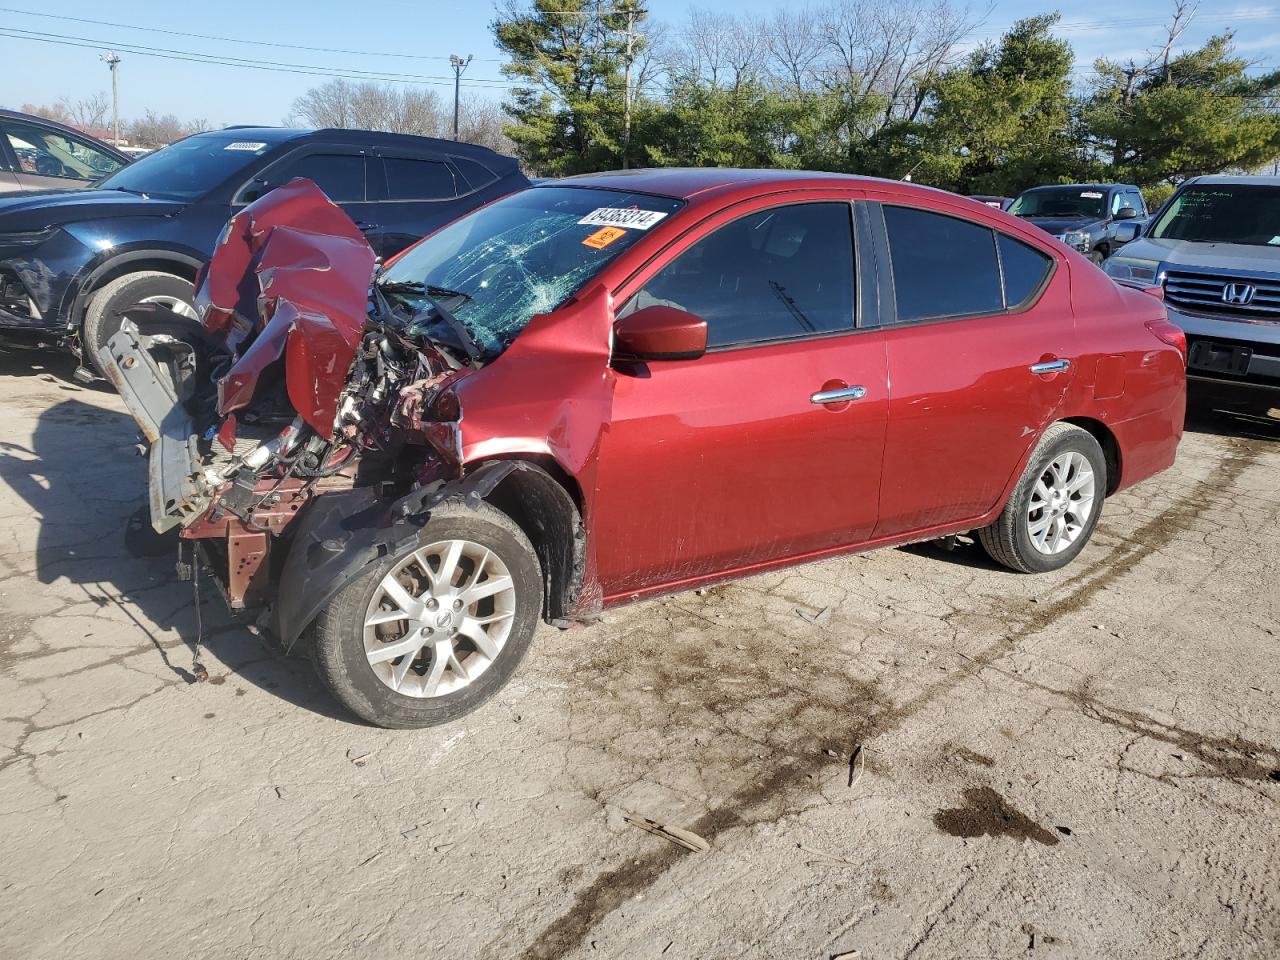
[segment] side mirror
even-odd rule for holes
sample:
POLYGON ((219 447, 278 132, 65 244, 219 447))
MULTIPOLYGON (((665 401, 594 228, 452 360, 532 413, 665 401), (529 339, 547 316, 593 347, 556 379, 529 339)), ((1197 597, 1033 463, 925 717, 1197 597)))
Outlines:
POLYGON ((1113 219, 1118 220, 1130 220, 1137 218, 1137 212, 1135 208, 1128 206, 1120 208, 1115 214, 1113 219))
POLYGON ((644 361, 655 360, 682 360, 697 359, 707 351, 707 325, 705 320, 690 313, 670 306, 654 305, 636 311, 618 320, 614 326, 614 355, 619 359, 644 361))
POLYGON ((1114 239, 1119 243, 1127 243, 1135 239, 1140 232, 1140 228, 1138 224, 1130 223, 1126 223, 1117 228, 1114 239))

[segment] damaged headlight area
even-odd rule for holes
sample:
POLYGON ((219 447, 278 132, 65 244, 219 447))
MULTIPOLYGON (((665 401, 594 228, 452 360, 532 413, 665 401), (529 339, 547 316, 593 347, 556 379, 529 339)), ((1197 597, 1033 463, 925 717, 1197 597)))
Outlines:
POLYGON ((370 485, 390 497, 459 473, 455 424, 437 423, 440 411, 457 415, 457 406, 435 402, 448 385, 477 366, 478 358, 413 334, 411 318, 371 287, 376 257, 358 229, 313 183, 298 180, 269 194, 231 219, 197 285, 199 326, 155 303, 132 308, 109 345, 108 373, 148 440, 151 525, 160 533, 175 528, 214 554, 231 607, 258 606, 268 601, 272 544, 315 494, 370 485))

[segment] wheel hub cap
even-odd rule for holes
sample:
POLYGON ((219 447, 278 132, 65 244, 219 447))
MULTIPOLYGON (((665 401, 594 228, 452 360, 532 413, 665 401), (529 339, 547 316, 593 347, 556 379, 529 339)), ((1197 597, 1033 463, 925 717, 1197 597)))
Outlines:
POLYGON ((516 597, 513 579, 504 563, 487 548, 466 540, 448 540, 421 547, 402 557, 375 587, 365 615, 364 644, 368 664, 381 682, 399 694, 419 698, 442 696, 465 688, 493 664, 505 645, 514 619, 516 597))
POLYGON ((1096 480, 1094 472, 1087 458, 1076 452, 1066 452, 1053 459, 1047 466, 1033 487, 1025 519, 1027 533, 1036 551, 1051 555, 1067 549, 1078 540, 1086 527, 1094 509, 1096 480))

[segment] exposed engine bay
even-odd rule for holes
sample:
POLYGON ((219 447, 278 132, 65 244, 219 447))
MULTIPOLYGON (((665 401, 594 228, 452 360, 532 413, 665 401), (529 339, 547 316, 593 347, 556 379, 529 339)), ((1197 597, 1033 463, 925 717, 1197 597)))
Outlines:
POLYGON ((381 291, 373 251, 350 219, 310 181, 298 180, 275 190, 231 219, 196 287, 200 327, 161 306, 147 303, 127 311, 120 330, 110 339, 107 372, 142 429, 149 448, 150 523, 159 534, 177 528, 182 539, 200 541, 233 609, 262 606, 273 574, 272 545, 317 493, 374 489, 381 503, 459 476, 458 407, 447 388, 484 362, 445 306, 447 296, 425 297, 425 310, 381 291))

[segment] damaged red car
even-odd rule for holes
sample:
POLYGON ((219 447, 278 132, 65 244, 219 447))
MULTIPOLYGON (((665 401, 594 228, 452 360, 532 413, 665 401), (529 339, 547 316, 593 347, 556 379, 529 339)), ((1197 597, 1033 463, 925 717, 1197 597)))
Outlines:
POLYGON ((1087 260, 1004 213, 922 186, 826 174, 706 169, 621 172, 554 181, 493 202, 438 231, 382 268, 354 225, 308 181, 293 181, 245 209, 230 222, 199 285, 201 328, 154 305, 135 308, 111 342, 110 374, 150 442, 150 508, 156 530, 178 529, 237 609, 254 610, 287 650, 305 643, 332 694, 367 722, 404 727, 442 723, 476 708, 504 685, 525 655, 538 623, 590 622, 608 605, 857 550, 972 532, 995 560, 1019 572, 1053 571, 1074 559, 1089 541, 1107 496, 1167 468, 1175 459, 1185 407, 1184 339, 1156 298, 1119 287, 1087 260))

